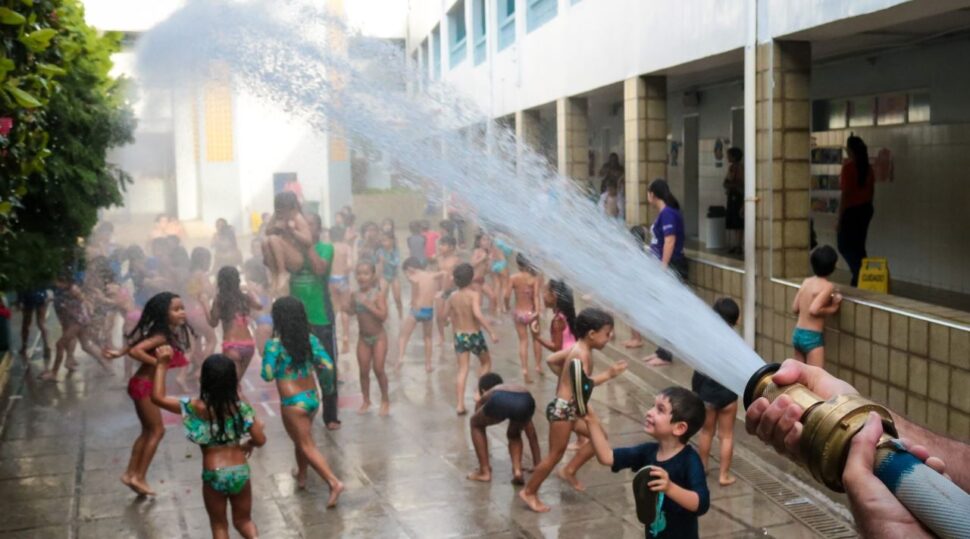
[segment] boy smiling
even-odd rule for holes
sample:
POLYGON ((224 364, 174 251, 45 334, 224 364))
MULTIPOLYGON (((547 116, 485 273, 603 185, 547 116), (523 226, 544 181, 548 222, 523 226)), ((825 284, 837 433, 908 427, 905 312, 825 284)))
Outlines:
POLYGON ((702 463, 698 454, 688 443, 689 439, 700 430, 704 423, 705 411, 703 402, 689 390, 679 387, 669 387, 656 396, 654 405, 644 416, 644 431, 658 440, 631 447, 612 449, 595 413, 591 409, 585 418, 597 459, 601 464, 610 466, 613 472, 630 469, 638 472, 633 482, 638 515, 645 526, 645 536, 651 538, 698 538, 698 517, 709 509, 709 495, 702 463))

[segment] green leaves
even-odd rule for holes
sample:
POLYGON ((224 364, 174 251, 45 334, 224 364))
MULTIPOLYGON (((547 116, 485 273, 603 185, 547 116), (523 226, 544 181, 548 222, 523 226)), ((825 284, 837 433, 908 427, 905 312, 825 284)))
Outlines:
POLYGON ((47 49, 50 45, 52 38, 57 35, 57 30, 50 28, 38 30, 29 33, 19 38, 19 41, 25 45, 31 52, 37 53, 42 52, 47 49))
POLYGON ((19 13, 5 7, 0 7, 0 24, 19 26, 26 22, 26 17, 19 13))
POLYGON ((7 73, 8 73, 16 69, 16 66, 13 60, 2 56, 0 56, 0 82, 2 82, 6 79, 7 73))
POLYGON ((16 102, 20 106, 27 109, 32 109, 40 106, 43 104, 38 99, 29 93, 19 88, 15 84, 16 80, 12 79, 5 84, 3 88, 16 102))

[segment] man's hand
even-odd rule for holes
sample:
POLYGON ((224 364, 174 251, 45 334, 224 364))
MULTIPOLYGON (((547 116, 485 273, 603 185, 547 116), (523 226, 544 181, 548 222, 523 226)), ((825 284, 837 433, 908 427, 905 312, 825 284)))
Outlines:
MULTIPOLYGON (((803 426, 800 419, 804 411, 787 396, 783 395, 771 403, 765 398, 759 398, 747 409, 745 426, 748 433, 758 436, 762 441, 773 446, 780 453, 791 457, 798 453, 798 446, 803 426)), ((800 383, 824 399, 837 395, 859 393, 856 389, 847 383, 829 374, 823 369, 807 365, 793 359, 787 359, 772 377, 772 381, 777 385, 782 386, 800 383)))
MULTIPOLYGON (((898 538, 933 537, 919 522, 894 496, 889 490, 873 473, 873 468, 876 446, 883 431, 881 418, 876 412, 871 412, 863 428, 853 437, 842 478, 859 531, 863 537, 898 538)), ((916 456, 938 471, 942 470, 942 460, 927 457, 926 449, 914 447, 910 451, 916 456)))

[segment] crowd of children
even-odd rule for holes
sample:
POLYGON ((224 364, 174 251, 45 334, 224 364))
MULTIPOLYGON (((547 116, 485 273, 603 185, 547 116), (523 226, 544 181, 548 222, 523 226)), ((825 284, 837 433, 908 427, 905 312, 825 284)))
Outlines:
MULTIPOLYGON (((719 441, 719 484, 727 487, 737 480, 730 474, 737 396, 704 374, 695 372, 690 391, 672 386, 658 394, 644 418, 644 431, 657 441, 626 448, 612 448, 589 400, 591 389, 623 373, 628 365, 621 360, 594 376, 592 355, 613 340, 614 322, 610 313, 590 307, 577 314, 571 289, 562 280, 546 280, 526 256, 481 230, 467 259, 458 252, 453 222, 442 222, 438 233, 425 220, 409 223, 410 236, 399 245, 393 220, 363 223, 357 235, 352 212, 340 212, 336 226, 322 231, 319 216, 304 216, 297 202, 283 195, 253 249, 253 257, 239 264, 212 268, 212 251, 200 246, 189 252, 178 235, 152 238, 148 257, 138 245, 122 248, 112 244, 110 224, 101 226, 88 242, 84 271, 66 271, 53 282, 53 304, 62 332, 51 351, 44 322, 47 290, 22 291, 17 300, 24 313, 23 343, 33 322, 38 325, 43 343, 44 380, 57 380, 61 366, 76 369, 75 348, 79 346, 110 373, 109 360, 126 356, 127 391, 142 427, 120 481, 139 495, 155 495, 146 475, 165 431, 160 410, 181 415, 187 437, 203 449, 203 494, 214 537, 228 534, 227 500, 236 530, 245 537, 257 536, 250 514, 252 495, 247 457, 266 442, 263 425, 239 388, 252 360, 260 355, 262 379, 277 383, 282 421, 294 445, 296 482, 303 488, 310 467, 330 486, 329 506, 335 505, 344 488, 312 438, 312 424, 321 399, 337 385, 336 360, 314 333, 314 309, 296 298, 304 270, 326 261, 323 281, 333 305, 332 321, 346 353, 354 332, 362 402, 358 413, 367 413, 372 405, 372 373, 380 393, 379 416, 391 414, 391 400, 385 364, 392 340, 385 325, 395 311, 399 322, 395 367, 401 370, 413 330, 421 324, 425 370, 431 373, 436 322, 439 348, 447 344, 449 328, 457 366, 455 411, 466 415, 466 384, 472 354, 479 360, 470 429, 479 467, 467 478, 487 482, 492 476, 485 428, 506 421, 513 483, 523 486, 517 495, 532 511, 549 511, 538 490, 566 454, 572 433, 589 440, 556 475, 578 490, 583 490, 576 473, 592 458, 616 471, 632 469, 637 514, 651 537, 697 537, 697 519, 710 505, 705 475, 715 435, 719 441), (500 339, 495 327, 507 313, 517 335, 521 383, 507 382, 491 371, 490 343, 500 339), (533 419, 537 403, 527 386, 548 369, 555 375, 555 398, 545 406, 549 429, 548 451, 542 455, 533 419), (177 398, 166 394, 166 373, 175 368, 181 395, 197 383, 199 398, 177 398), (526 477, 523 436, 527 439, 535 470, 526 477), (402 281, 410 286, 410 301, 404 309, 402 281), (116 324, 123 328, 124 344, 115 346, 116 324), (688 441, 699 432, 696 452, 688 441), (518 271, 508 272, 513 259, 518 271)), ((796 357, 815 366, 824 363, 823 318, 838 311, 842 298, 828 279, 838 258, 830 247, 820 247, 811 254, 814 276, 804 281, 792 307, 799 320, 792 338, 796 357)), ((739 306, 731 299, 719 299, 713 309, 732 327, 739 321, 739 306)), ((628 347, 642 346, 641 336, 634 332, 628 347)))

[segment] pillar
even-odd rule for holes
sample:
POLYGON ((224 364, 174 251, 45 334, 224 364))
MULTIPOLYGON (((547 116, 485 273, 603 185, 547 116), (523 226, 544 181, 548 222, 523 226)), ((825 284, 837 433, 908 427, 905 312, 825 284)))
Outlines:
POLYGON ((521 176, 524 154, 530 149, 535 152, 539 152, 541 145, 541 138, 539 114, 538 111, 530 110, 522 110, 515 113, 516 154, 517 173, 521 176))
POLYGON ((588 170, 588 121, 587 117, 588 105, 586 98, 578 98, 566 97, 557 100, 557 154, 558 170, 560 174, 567 176, 578 182, 582 188, 586 187, 589 175, 588 170))
POLYGON ((809 90, 811 67, 811 43, 792 41, 776 41, 757 47, 757 193, 760 199, 757 216, 757 246, 760 254, 759 275, 783 278, 796 278, 809 274, 810 229, 809 225, 810 203, 809 190, 810 168, 810 113, 809 90))
POLYGON ((628 225, 645 224, 651 222, 646 194, 650 181, 659 178, 666 178, 667 155, 666 84, 666 77, 660 76, 641 77, 637 76, 624 81, 624 129, 626 218, 628 225))

